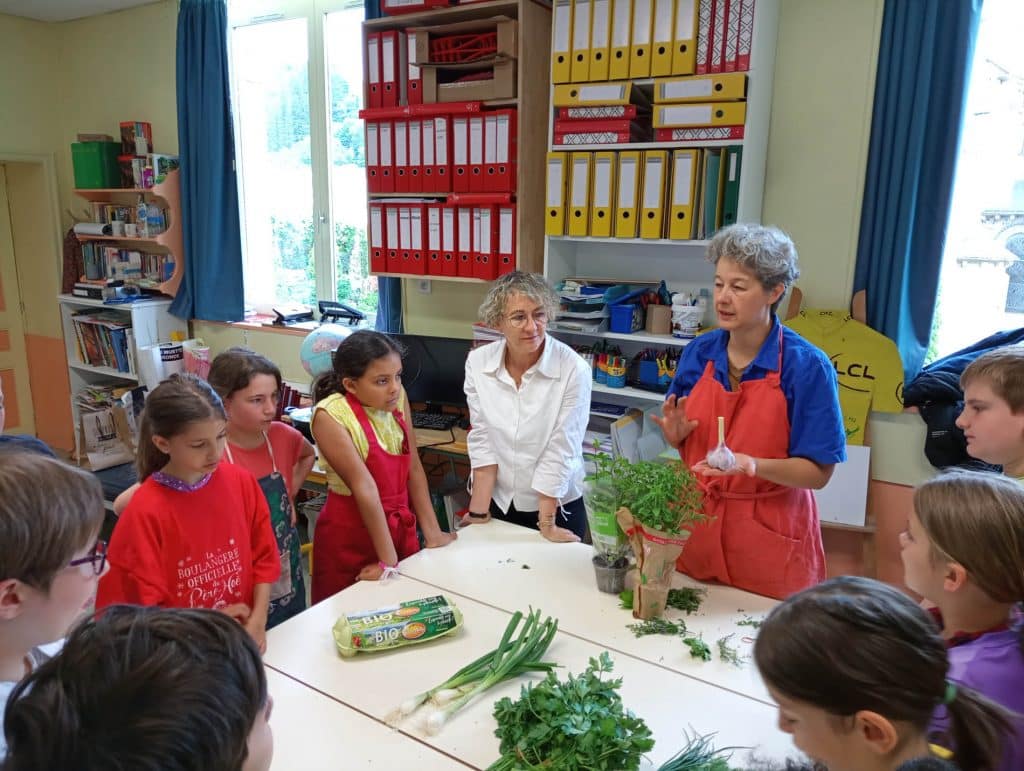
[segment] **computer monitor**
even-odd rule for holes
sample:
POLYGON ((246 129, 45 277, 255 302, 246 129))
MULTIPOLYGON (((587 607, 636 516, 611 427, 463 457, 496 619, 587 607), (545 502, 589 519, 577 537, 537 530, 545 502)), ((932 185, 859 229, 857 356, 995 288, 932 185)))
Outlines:
POLYGON ((463 407, 467 404, 464 391, 465 361, 471 347, 471 340, 415 335, 396 335, 391 336, 405 348, 403 359, 403 384, 411 403, 424 403, 430 405, 451 405, 463 407))

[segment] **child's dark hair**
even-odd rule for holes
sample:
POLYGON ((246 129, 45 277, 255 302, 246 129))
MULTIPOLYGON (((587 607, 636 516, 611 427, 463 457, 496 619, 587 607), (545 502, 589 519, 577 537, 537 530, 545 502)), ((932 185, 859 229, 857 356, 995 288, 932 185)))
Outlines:
POLYGON ((333 367, 331 372, 323 374, 316 379, 312 388, 314 404, 335 393, 346 393, 342 382, 346 378, 359 379, 373 362, 390 354, 398 354, 400 358, 404 353, 403 347, 386 334, 369 330, 358 330, 343 340, 332 356, 333 367))
POLYGON ((104 517, 103 498, 100 483, 94 475, 37 452, 0 452, 0 580, 14 579, 47 592, 55 576, 66 567, 76 553, 92 545, 98 536, 104 517))
POLYGON ((907 596, 889 586, 870 579, 848 576, 832 579, 792 596, 774 609, 760 628, 754 649, 754 658, 765 683, 787 697, 812 705, 843 719, 864 710, 873 711, 892 721, 905 722, 925 733, 937 706, 945 703, 950 717, 950 741, 955 750, 954 762, 965 771, 997 768, 1003 739, 1010 732, 1009 712, 962 685, 950 689, 946 679, 948 664, 945 645, 931 617, 907 596))
POLYGON ((250 349, 243 347, 232 347, 217 355, 212 362, 207 379, 222 400, 226 400, 237 391, 247 388, 256 375, 269 375, 276 380, 278 392, 281 391, 283 382, 280 370, 272 361, 250 349))
POLYGON ((181 433, 190 423, 212 419, 226 420, 226 416, 221 399, 208 382, 189 374, 175 374, 162 382, 146 397, 145 406, 141 419, 136 462, 138 481, 143 481, 170 461, 169 457, 155 446, 152 440, 153 435, 169 438, 181 433))
POLYGON ((3 722, 9 750, 3 771, 50 769, 161 771, 239 771, 247 755, 247 740, 257 717, 267 702, 267 682, 259 650, 243 627, 228 616, 213 610, 164 609, 152 607, 112 606, 97 619, 89 619, 74 630, 57 656, 41 665, 14 688, 3 722))

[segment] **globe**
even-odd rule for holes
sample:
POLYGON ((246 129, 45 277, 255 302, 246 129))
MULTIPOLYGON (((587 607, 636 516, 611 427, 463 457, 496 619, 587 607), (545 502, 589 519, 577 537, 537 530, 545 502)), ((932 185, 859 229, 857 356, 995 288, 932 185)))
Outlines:
POLYGON ((303 367, 314 378, 331 371, 333 366, 332 357, 333 353, 344 339, 348 337, 352 330, 350 328, 334 324, 325 324, 310 332, 303 342, 300 351, 300 359, 303 367))

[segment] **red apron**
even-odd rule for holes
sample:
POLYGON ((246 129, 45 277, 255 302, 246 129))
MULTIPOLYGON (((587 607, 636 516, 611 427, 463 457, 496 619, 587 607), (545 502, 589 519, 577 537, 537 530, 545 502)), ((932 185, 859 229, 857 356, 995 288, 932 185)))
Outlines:
MULTIPOLYGON (((704 512, 714 520, 696 527, 677 562, 677 569, 699 580, 712 580, 771 597, 782 598, 822 581, 827 576, 816 503, 811 490, 786 487, 758 478, 735 475, 720 477, 697 476, 704 493, 704 512)), ((715 378, 714 361, 709 361, 686 401, 686 414, 700 421, 679 451, 689 468, 705 458, 708 451, 717 445, 717 416, 725 416, 726 444, 731 450, 758 458, 788 458, 790 431, 786 398, 780 387, 782 364, 782 332, 780 328, 778 371, 769 371, 764 379, 741 382, 737 391, 727 391, 715 378)))
MULTIPOLYGON (((378 563, 378 557, 354 496, 330 492, 316 525, 313 550, 312 602, 316 603, 354 584, 359 573, 365 566, 378 563)), ((398 409, 392 413, 405 434, 400 455, 392 455, 380 446, 372 425, 361 403, 349 393, 346 398, 366 437, 368 445, 366 465, 376 483, 388 526, 399 560, 404 559, 419 550, 415 516, 409 505, 408 486, 410 459, 408 432, 401 413, 398 409)))

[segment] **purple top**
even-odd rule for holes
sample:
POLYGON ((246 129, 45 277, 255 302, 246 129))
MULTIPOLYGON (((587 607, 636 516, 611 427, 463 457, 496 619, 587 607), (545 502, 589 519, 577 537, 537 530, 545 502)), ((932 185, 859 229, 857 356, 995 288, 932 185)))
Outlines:
MULTIPOLYGON (((973 689, 995 702, 1017 713, 1024 714, 1024 654, 1021 649, 1020 626, 1015 629, 987 633, 977 638, 948 649, 949 666, 948 679, 973 689)), ((1003 758, 998 771, 1019 771, 1024 768, 1024 717, 1011 721, 1015 729, 1004 749, 1003 758)), ((945 733, 950 725, 946 707, 940 706, 933 717, 929 732, 945 733)), ((931 740, 940 745, 948 747, 950 742, 943 737, 932 736, 931 740)))

